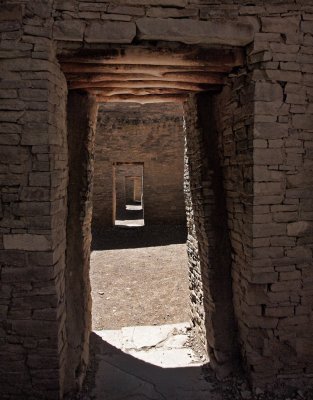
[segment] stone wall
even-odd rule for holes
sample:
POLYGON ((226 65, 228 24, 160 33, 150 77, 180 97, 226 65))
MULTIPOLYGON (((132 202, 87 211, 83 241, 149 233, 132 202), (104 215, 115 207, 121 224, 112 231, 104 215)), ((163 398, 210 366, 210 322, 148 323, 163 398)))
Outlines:
POLYGON ((0 272, 1 276, 0 297, 0 385, 2 398, 23 399, 37 398, 58 399, 63 391, 64 370, 66 350, 65 309, 65 271, 67 180, 66 99, 66 82, 55 59, 55 49, 48 31, 51 25, 52 1, 47 1, 43 7, 32 2, 18 2, 7 8, 1 2, 0 21, 0 76, 0 186, 0 272))
POLYGON ((220 377, 227 375, 239 363, 236 339, 236 329, 232 298, 231 271, 231 258, 229 232, 233 229, 228 227, 226 216, 226 205, 218 149, 218 140, 217 133, 214 129, 214 121, 211 115, 212 105, 212 98, 208 95, 197 95, 184 104, 184 117, 186 138, 185 157, 185 192, 188 234, 187 243, 192 320, 199 333, 202 342, 207 348, 211 364, 220 377))
POLYGON ((66 321, 67 343, 66 365, 67 371, 65 385, 66 390, 80 386, 84 378, 89 359, 89 334, 91 330, 91 302, 89 274, 91 238, 92 201, 92 186, 94 142, 98 106, 94 99, 86 94, 71 92, 68 97, 67 113, 68 117, 68 142, 69 164, 67 236, 65 281, 66 285, 66 321))
POLYGON ((124 0, 120 2, 64 0, 5 0, 1 2, 0 23, 0 133, 0 179, 1 183, 0 224, 1 311, 0 342, 1 394, 4 399, 56 399, 62 397, 65 375, 73 372, 64 369, 67 350, 66 317, 65 264, 67 196, 66 83, 54 53, 71 53, 83 47, 100 50, 107 43, 137 43, 141 40, 161 40, 210 45, 245 46, 247 53, 247 69, 235 71, 223 92, 212 103, 220 142, 232 253, 234 301, 240 343, 245 366, 255 385, 274 383, 278 379, 300 386, 305 378, 312 382, 313 365, 312 342, 312 212, 312 132, 313 120, 312 97, 313 80, 312 59, 313 27, 313 0, 256 1, 156 0, 124 0))
POLYGON ((95 169, 93 203, 93 216, 94 226, 99 228, 112 225, 113 189, 113 163, 143 163, 143 195, 145 224, 185 224, 185 212, 183 192, 183 139, 182 110, 180 106, 170 105, 147 105, 143 106, 137 105, 107 105, 100 108, 99 113, 95 149, 95 169))

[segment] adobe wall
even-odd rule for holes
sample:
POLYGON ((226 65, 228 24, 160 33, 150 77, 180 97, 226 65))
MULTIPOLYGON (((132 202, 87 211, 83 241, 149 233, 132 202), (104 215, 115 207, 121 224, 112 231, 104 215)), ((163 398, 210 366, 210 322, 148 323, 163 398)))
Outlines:
POLYGON ((113 163, 143 163, 143 191, 145 224, 184 224, 186 220, 183 190, 184 146, 184 139, 182 113, 182 108, 178 105, 124 105, 108 105, 100 107, 99 112, 95 148, 95 164, 93 202, 93 225, 98 228, 112 225, 113 189, 113 163))
MULTIPOLYGON (((70 374, 64 367, 67 354, 65 268, 68 167, 68 154, 66 134, 66 83, 56 57, 56 52, 70 52, 83 46, 101 49, 103 43, 130 43, 142 40, 163 40, 197 44, 243 46, 247 51, 247 69, 236 71, 221 94, 215 98, 213 108, 220 140, 220 151, 231 244, 234 303, 239 341, 245 366, 255 386, 275 383, 278 379, 301 386, 304 379, 313 380, 312 325, 313 287, 312 276, 312 132, 313 120, 312 97, 313 80, 312 59, 313 27, 313 0, 286 0, 274 3, 269 0, 259 0, 248 4, 238 1, 174 0, 126 0, 114 3, 55 0, 6 0, 1 3, 0 24, 0 94, 0 173, 1 189, 0 254, 1 270, 0 381, 2 397, 6 399, 57 399, 62 397, 65 375, 70 374)), ((72 367, 79 371, 79 364, 72 367)))

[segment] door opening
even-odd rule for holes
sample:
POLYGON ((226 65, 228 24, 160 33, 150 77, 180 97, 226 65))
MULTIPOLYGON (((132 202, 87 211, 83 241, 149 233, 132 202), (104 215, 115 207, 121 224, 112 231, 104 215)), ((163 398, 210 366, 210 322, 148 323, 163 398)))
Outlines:
POLYGON ((144 167, 143 163, 117 163, 113 163, 113 225, 118 227, 131 228, 144 226, 144 216, 143 193, 143 175, 144 167))

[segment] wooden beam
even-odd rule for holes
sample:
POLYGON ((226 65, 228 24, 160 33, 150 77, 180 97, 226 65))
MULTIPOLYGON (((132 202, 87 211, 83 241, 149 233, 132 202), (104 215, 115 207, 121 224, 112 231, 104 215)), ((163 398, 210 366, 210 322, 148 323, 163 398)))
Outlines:
POLYGON ((67 78, 70 88, 82 88, 92 86, 96 86, 104 82, 117 81, 147 81, 151 80, 167 82, 179 82, 196 83, 219 84, 224 83, 224 77, 222 74, 197 72, 187 72, 185 73, 166 73, 161 76, 153 76, 146 74, 107 74, 83 75, 68 75, 67 78))
POLYGON ((60 58, 61 63, 82 63, 87 64, 91 63, 104 64, 134 64, 151 65, 194 66, 211 66, 215 68, 226 66, 231 68, 235 66, 243 65, 244 61, 244 51, 240 48, 225 49, 211 48, 207 48, 199 46, 182 45, 178 46, 148 46, 137 46, 133 45, 129 46, 109 47, 98 52, 85 50, 79 51, 76 56, 72 56, 68 57, 64 56, 60 58))
POLYGON ((206 66, 180 66, 173 66, 145 65, 136 64, 132 65, 127 65, 123 64, 109 65, 92 63, 88 64, 78 63, 69 63, 71 62, 61 64, 61 67, 65 75, 72 74, 98 74, 113 73, 117 74, 121 73, 136 74, 150 74, 154 76, 160 76, 166 73, 174 73, 197 72, 230 72, 230 68, 226 66, 222 68, 218 69, 206 66))
POLYGON ((141 104, 156 103, 181 103, 187 99, 188 95, 176 94, 178 95, 148 95, 144 96, 126 95, 107 96, 103 96, 99 95, 95 96, 98 103, 137 103, 141 104))
MULTIPOLYGON (((69 84, 69 90, 78 89, 95 89, 99 90, 109 88, 128 88, 133 89, 160 88, 169 88, 182 90, 197 91, 210 90, 210 84, 195 83, 181 82, 174 82, 158 81, 151 80, 149 81, 108 81, 95 83, 91 83, 83 84, 74 82, 69 84)), ((223 80, 219 80, 214 83, 219 84, 223 83, 223 80)))
MULTIPOLYGON (((94 95, 103 97, 108 96, 122 95, 126 94, 139 96, 152 95, 177 95, 175 94, 184 95, 182 94, 188 95, 192 90, 186 90, 167 88, 142 88, 138 89, 126 88, 114 88, 112 89, 105 89, 101 90, 97 89, 89 89, 88 92, 94 95)), ((216 91, 220 89, 220 86, 213 86, 209 89, 216 91)), ((197 92, 202 91, 198 89, 192 92, 197 92)))

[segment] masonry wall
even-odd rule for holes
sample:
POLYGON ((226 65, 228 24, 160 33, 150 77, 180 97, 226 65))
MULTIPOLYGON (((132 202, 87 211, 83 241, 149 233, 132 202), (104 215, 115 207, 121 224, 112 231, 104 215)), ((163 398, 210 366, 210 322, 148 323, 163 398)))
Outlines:
POLYGON ((1 31, 0 48, 0 98, 0 179, 1 183, 0 206, 0 272, 1 276, 0 297, 0 376, 1 398, 6 399, 58 399, 63 391, 63 387, 67 341, 65 325, 65 266, 67 195, 66 83, 58 66, 53 45, 48 31, 51 24, 52 2, 48 1, 43 6, 38 3, 15 4, 7 8, 1 3, 0 20, 1 31))
POLYGON ((143 195, 145 224, 185 224, 185 210, 183 192, 183 170, 184 138, 181 107, 176 105, 142 105, 116 105, 100 107, 98 121, 95 148, 95 167, 93 201, 93 223, 96 228, 112 226, 113 200, 113 163, 143 163, 143 195))
POLYGON ((226 216, 226 205, 222 174, 218 151, 218 138, 217 133, 214 129, 214 121, 211 114, 212 106, 212 95, 197 95, 190 98, 184 105, 184 114, 186 141, 185 154, 185 193, 188 231, 187 244, 192 320, 209 355, 210 363, 220 377, 223 378, 237 367, 239 362, 236 332, 236 325, 234 315, 231 276, 231 252, 229 236, 229 229, 226 216))

